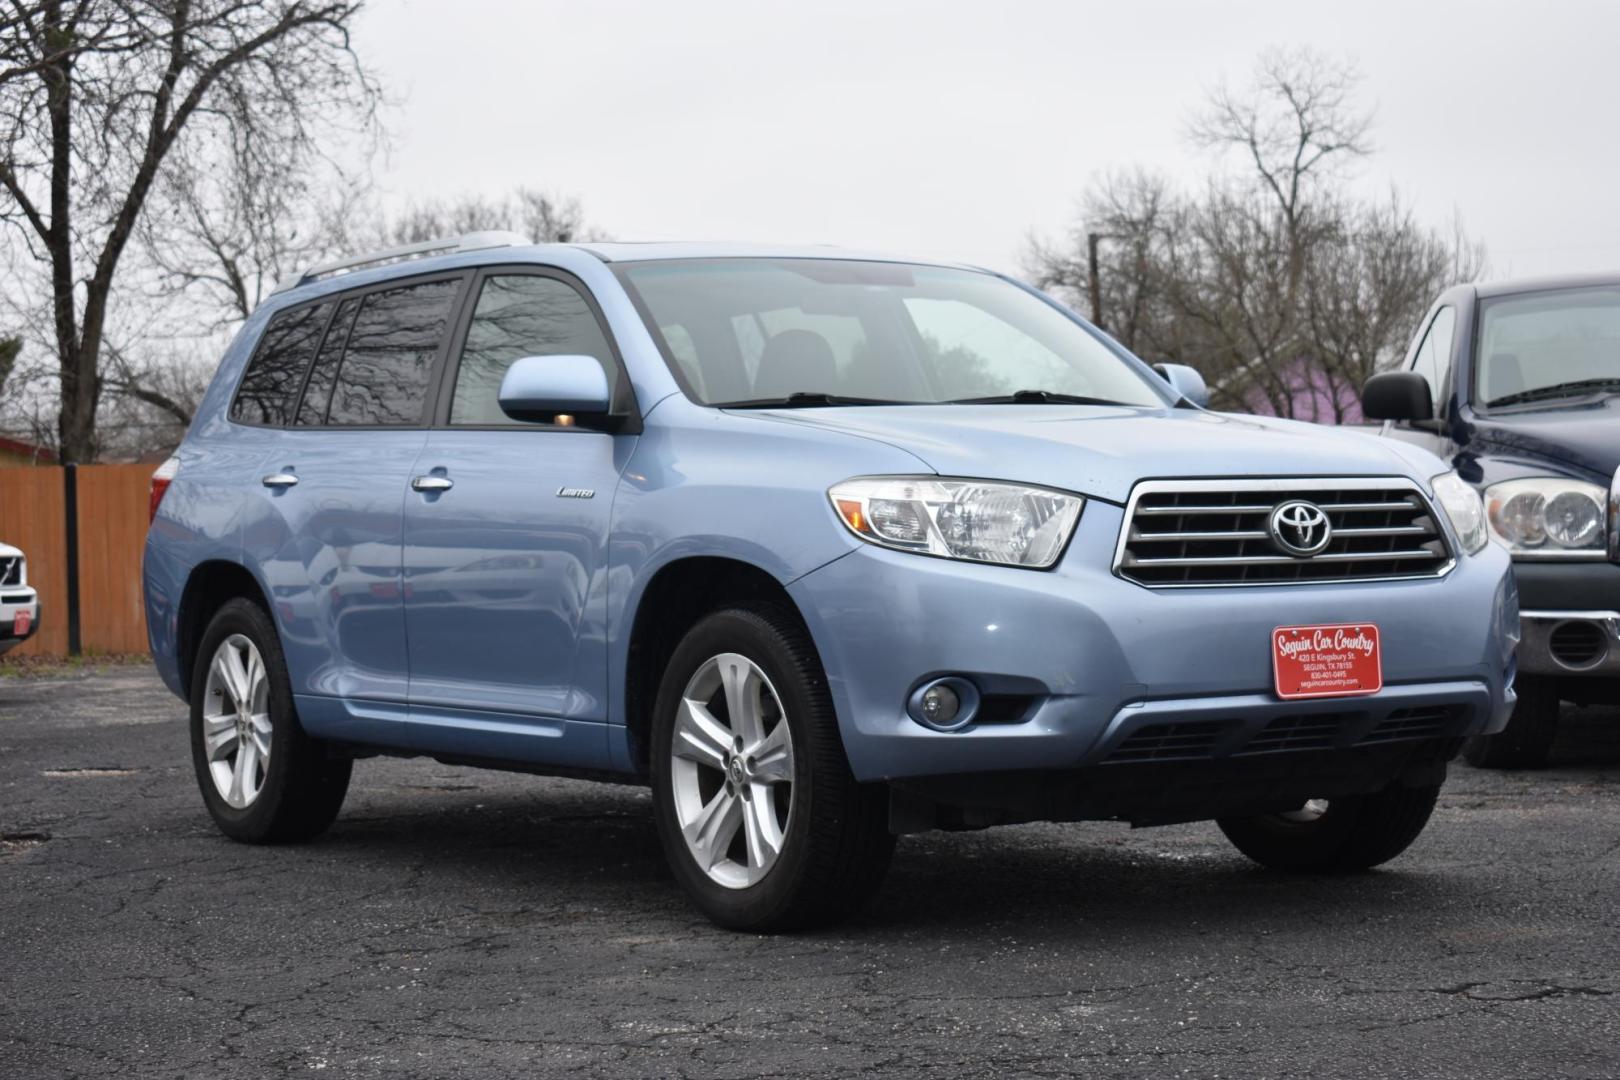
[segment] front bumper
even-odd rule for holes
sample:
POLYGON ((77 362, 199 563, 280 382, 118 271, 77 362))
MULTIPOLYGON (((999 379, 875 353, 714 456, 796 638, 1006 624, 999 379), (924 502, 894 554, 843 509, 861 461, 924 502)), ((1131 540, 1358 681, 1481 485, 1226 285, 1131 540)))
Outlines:
POLYGON ((19 645, 38 632, 41 608, 36 593, 31 587, 0 587, 0 655, 19 645), (20 633, 16 631, 18 615, 26 615, 29 624, 28 629, 20 633))
POLYGON ((1448 740, 1500 730, 1510 713, 1519 606, 1507 553, 1494 545, 1463 559, 1445 578, 1390 582, 1154 590, 1121 580, 1107 566, 1123 519, 1121 507, 1088 503, 1065 559, 1048 573, 956 562, 862 546, 789 586, 822 655, 852 770, 861 781, 1019 770, 1063 770, 1123 763, 1117 752, 1164 738, 1171 751, 1151 760, 1225 760, 1261 753, 1349 748, 1392 740, 1448 740), (1272 693, 1270 634, 1279 625, 1376 622, 1381 632, 1385 688, 1369 697, 1288 702, 1272 693), (986 701, 1005 704, 983 721, 946 734, 924 728, 904 712, 908 695, 927 679, 949 674, 971 678, 986 701), (1172 745, 1183 734, 1196 736, 1189 748, 1172 745))
POLYGON ((1520 652, 1520 670, 1527 675, 1570 677, 1620 677, 1620 565, 1606 562, 1526 562, 1514 563, 1521 594, 1523 643, 1520 652))

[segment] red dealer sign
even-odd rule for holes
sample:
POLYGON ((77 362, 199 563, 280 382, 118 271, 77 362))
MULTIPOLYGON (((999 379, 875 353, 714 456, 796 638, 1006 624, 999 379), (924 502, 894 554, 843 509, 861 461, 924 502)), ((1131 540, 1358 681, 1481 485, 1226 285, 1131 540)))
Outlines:
POLYGON ((1376 693, 1382 686, 1381 659, 1378 628, 1371 624, 1340 624, 1336 625, 1280 627, 1272 632, 1272 649, 1276 693, 1283 699, 1352 696, 1376 693))

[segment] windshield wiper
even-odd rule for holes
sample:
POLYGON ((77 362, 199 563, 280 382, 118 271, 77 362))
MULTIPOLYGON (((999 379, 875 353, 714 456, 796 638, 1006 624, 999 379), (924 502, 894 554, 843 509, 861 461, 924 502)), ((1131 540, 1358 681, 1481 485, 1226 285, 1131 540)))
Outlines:
POLYGON ((716 408, 784 408, 895 405, 917 404, 917 402, 837 395, 821 392, 795 392, 783 397, 723 402, 715 403, 716 408))
POLYGON ((948 404, 1063 404, 1125 406, 1129 403, 1109 399, 1037 389, 1023 389, 1010 394, 958 399, 950 400, 948 404))
POLYGON ((1520 404, 1567 397, 1576 397, 1603 391, 1620 391, 1620 378, 1602 377, 1569 381, 1520 391, 1486 402, 1488 407, 1520 404))

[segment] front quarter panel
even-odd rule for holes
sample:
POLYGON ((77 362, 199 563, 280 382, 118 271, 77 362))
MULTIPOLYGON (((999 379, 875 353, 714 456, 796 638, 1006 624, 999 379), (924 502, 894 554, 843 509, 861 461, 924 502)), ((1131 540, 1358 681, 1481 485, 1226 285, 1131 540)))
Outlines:
MULTIPOLYGON (((825 494, 830 485, 861 474, 932 474, 914 455, 875 440, 699 407, 676 394, 653 412, 617 490, 608 565, 609 686, 624 687, 630 635, 641 596, 659 570, 680 558, 726 557, 756 566, 785 585, 862 545, 838 523, 825 494)), ((626 724, 622 692, 611 702, 610 722, 626 724)))

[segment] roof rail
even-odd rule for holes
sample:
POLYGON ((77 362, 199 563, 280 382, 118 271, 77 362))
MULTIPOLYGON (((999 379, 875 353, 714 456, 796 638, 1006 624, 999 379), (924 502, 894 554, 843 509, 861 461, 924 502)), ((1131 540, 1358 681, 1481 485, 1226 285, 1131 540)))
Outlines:
POLYGON ((479 231, 452 237, 399 246, 358 255, 345 257, 314 265, 298 272, 277 284, 270 295, 275 295, 337 273, 352 272, 368 267, 435 255, 504 247, 529 245, 531 241, 520 234, 503 231, 479 231))

